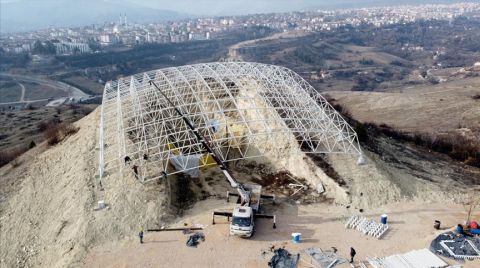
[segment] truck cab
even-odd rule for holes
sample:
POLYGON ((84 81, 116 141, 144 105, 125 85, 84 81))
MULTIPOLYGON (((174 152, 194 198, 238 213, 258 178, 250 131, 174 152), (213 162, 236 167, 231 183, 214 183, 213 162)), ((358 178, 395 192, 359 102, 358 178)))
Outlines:
POLYGON ((273 221, 273 228, 276 228, 276 220, 274 215, 268 215, 259 213, 260 203, 260 199, 263 198, 273 200, 276 198, 270 195, 261 195, 262 186, 255 184, 245 184, 243 187, 249 196, 247 198, 249 202, 242 203, 241 194, 227 192, 227 202, 229 202, 229 196, 237 196, 237 203, 232 212, 214 211, 212 215, 212 224, 215 224, 215 216, 220 216, 227 217, 230 222, 230 235, 243 237, 245 238, 249 238, 253 235, 255 226, 255 219, 261 218, 272 219, 273 221))
POLYGON ((252 236, 254 228, 255 223, 254 218, 254 212, 252 208, 247 206, 236 206, 232 214, 232 220, 230 224, 230 235, 234 235, 248 238, 252 236))

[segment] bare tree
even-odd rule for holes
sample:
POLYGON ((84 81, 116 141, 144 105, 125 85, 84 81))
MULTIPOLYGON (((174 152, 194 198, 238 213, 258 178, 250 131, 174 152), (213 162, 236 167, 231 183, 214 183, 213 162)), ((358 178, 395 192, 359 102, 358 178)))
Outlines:
POLYGON ((463 203, 464 208, 467 214, 466 223, 466 224, 470 224, 471 216, 480 205, 480 189, 473 189, 468 193, 464 202, 463 203))

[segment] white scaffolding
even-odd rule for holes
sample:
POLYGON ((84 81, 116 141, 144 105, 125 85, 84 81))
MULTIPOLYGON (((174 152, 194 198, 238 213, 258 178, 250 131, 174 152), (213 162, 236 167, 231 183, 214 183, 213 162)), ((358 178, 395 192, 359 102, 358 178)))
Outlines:
POLYGON ((179 172, 197 172, 199 168, 212 165, 205 151, 185 124, 156 88, 149 81, 153 81, 189 118, 207 139, 224 162, 263 156, 261 143, 265 144, 265 141, 288 140, 294 139, 304 153, 337 153, 357 155, 360 159, 362 155, 356 134, 348 124, 326 101, 317 91, 298 75, 292 71, 282 67, 255 63, 237 62, 219 62, 184 66, 157 70, 131 76, 106 84, 101 107, 99 173, 101 178, 108 172, 116 172, 125 166, 125 160, 136 167, 138 180, 147 181, 179 172))

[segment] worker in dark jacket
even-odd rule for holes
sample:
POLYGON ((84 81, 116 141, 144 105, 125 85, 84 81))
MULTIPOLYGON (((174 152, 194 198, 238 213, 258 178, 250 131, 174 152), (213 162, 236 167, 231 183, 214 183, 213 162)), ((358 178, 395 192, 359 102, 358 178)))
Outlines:
POLYGON ((461 235, 465 235, 464 229, 462 225, 460 224, 458 224, 456 228, 456 232, 461 235))
POLYGON ((139 234, 140 242, 142 245, 143 243, 144 233, 143 229, 142 229, 139 234))
POLYGON ((138 166, 137 165, 133 165, 132 169, 134 173, 136 179, 138 179, 138 166))
POLYGON ((350 250, 350 255, 351 259, 350 263, 353 263, 354 259, 354 257, 356 254, 356 252, 354 248, 352 246, 350 250))

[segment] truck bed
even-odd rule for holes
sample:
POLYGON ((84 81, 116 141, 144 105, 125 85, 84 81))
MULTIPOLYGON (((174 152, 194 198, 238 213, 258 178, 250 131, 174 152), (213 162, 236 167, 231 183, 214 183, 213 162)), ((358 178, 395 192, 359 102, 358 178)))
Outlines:
POLYGON ((254 213, 258 212, 258 211, 260 204, 260 199, 262 188, 262 186, 257 184, 245 184, 244 186, 246 189, 250 191, 250 200, 251 208, 256 212, 254 213))

